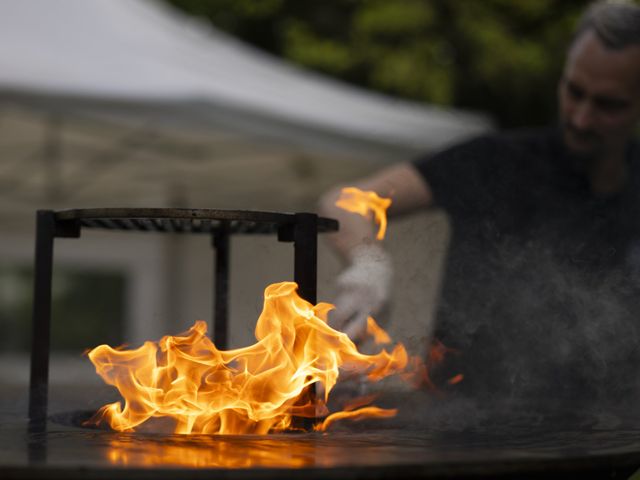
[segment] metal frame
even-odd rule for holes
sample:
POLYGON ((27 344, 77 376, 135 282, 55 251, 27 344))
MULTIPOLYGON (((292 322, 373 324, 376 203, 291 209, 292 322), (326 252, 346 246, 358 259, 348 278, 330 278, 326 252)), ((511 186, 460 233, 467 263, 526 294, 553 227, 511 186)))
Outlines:
POLYGON ((317 280, 317 233, 337 231, 339 226, 336 220, 319 217, 311 213, 286 213, 201 209, 104 208, 106 209, 44 210, 37 211, 31 358, 29 405, 29 418, 32 425, 43 425, 47 419, 51 315, 51 293, 53 266, 53 248, 55 238, 80 238, 82 228, 91 228, 120 230, 210 234, 215 252, 215 279, 213 325, 212 331, 217 345, 226 349, 228 337, 228 307, 230 239, 233 234, 277 234, 278 241, 294 243, 294 280, 298 285, 299 296, 312 303, 316 304, 317 280))

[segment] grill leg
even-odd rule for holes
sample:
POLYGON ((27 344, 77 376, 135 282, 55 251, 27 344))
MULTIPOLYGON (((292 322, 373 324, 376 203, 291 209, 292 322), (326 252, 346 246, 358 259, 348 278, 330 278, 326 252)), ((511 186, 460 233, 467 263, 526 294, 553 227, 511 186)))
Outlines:
POLYGON ((30 383, 29 406, 29 414, 30 422, 34 425, 45 424, 47 415, 49 364, 51 310, 51 298, 53 247, 55 231, 55 220, 53 212, 41 210, 37 212, 33 309, 30 383))
MULTIPOLYGON (((317 215, 308 213, 297 213, 293 235, 294 245, 294 280, 298 285, 298 291, 300 296, 309 302, 315 305, 317 302, 317 215)), ((302 425, 305 430, 311 430, 316 421, 315 417, 302 419, 302 425)), ((315 385, 311 385, 308 392, 311 401, 315 403, 316 392, 315 385)))
POLYGON ((298 289, 300 296, 309 302, 315 305, 317 301, 317 215, 308 213, 296 213, 296 223, 294 229, 294 280, 298 285, 298 289))
POLYGON ((224 223, 213 235, 213 245, 215 249, 215 288, 214 297, 213 334, 213 339, 216 345, 220 349, 226 349, 228 346, 228 308, 229 286, 229 268, 230 246, 230 236, 228 224, 224 223))

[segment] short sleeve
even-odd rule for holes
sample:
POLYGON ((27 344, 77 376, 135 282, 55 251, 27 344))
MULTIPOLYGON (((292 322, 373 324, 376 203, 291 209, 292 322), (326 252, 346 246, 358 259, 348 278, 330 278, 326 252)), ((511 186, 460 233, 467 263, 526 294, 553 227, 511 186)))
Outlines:
POLYGON ((413 163, 432 191, 435 205, 445 210, 452 215, 476 215, 492 214, 506 202, 512 202, 518 197, 518 182, 527 174, 521 170, 531 163, 521 152, 498 135, 479 137, 434 154, 416 159, 413 163))

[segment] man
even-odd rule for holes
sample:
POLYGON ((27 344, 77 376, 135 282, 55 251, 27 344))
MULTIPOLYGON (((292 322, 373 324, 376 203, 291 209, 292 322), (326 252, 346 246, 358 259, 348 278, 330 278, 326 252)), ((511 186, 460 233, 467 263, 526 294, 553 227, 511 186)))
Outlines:
MULTIPOLYGON (((359 188, 393 198, 390 216, 435 206, 447 211, 453 233, 437 312, 435 336, 454 351, 435 375, 444 379, 461 372, 465 380, 451 389, 480 398, 528 398, 541 395, 550 402, 575 401, 575 395, 592 400, 629 398, 640 382, 640 150, 633 136, 640 120, 640 7, 632 3, 596 3, 586 12, 569 47, 563 74, 558 86, 559 126, 484 136, 415 162, 393 166, 355 184, 359 188)), ((338 279, 342 292, 330 321, 356 339, 364 333, 364 319, 368 313, 374 314, 388 299, 392 264, 367 220, 338 209, 333 205, 340 191, 336 188, 321 199, 320 214, 340 219, 341 231, 331 239, 335 248, 350 264, 338 279)))

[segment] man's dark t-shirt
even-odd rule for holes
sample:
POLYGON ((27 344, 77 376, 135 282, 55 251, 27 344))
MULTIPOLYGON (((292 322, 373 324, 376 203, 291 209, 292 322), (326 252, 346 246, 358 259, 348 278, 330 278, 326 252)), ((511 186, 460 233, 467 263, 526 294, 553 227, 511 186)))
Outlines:
POLYGON ((475 396, 492 395, 514 399, 543 395, 550 401, 579 398, 594 400, 632 396, 640 378, 640 288, 640 153, 636 145, 629 146, 629 178, 623 191, 609 195, 594 194, 584 173, 564 150, 559 132, 554 128, 481 137, 438 154, 416 160, 415 165, 431 187, 436 205, 448 212, 452 233, 437 315, 436 337, 458 352, 450 355, 436 375, 444 379, 461 372, 465 378, 455 389, 475 396))

